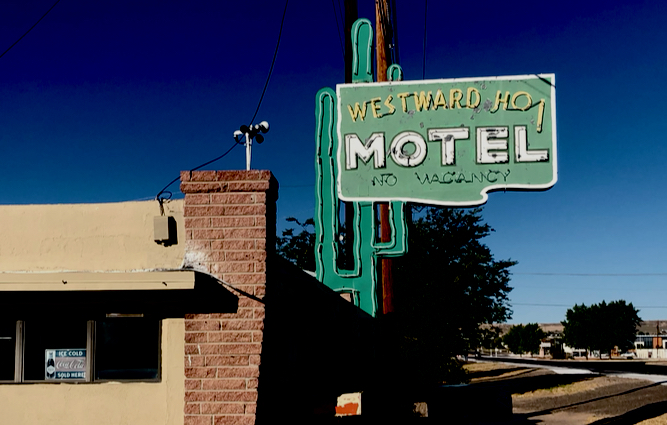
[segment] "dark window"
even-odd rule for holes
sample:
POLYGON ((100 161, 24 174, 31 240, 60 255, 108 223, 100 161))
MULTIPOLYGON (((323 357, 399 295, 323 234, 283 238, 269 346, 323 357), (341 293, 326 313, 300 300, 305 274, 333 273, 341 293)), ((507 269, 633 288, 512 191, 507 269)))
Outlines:
POLYGON ((128 317, 110 318, 96 322, 95 339, 95 380, 156 380, 159 376, 160 340, 160 328, 158 320, 128 317))
POLYGON ((107 317, 100 320, 44 318, 24 320, 0 320, 0 382, 85 382, 111 380, 132 380, 155 381, 160 379, 160 319, 134 316, 132 317, 107 317))

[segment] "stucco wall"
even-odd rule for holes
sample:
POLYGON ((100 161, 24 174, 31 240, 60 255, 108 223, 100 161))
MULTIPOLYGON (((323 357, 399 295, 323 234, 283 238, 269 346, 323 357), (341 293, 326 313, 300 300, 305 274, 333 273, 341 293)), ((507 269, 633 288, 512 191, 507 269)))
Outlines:
MULTIPOLYGON (((22 205, 0 206, 0 272, 131 271, 180 268, 184 259, 185 241, 183 221, 183 200, 176 200, 165 204, 165 213, 175 218, 178 229, 178 244, 167 247, 155 243, 153 218, 161 214, 156 201, 95 204, 40 205, 22 205)), ((0 423, 15 424, 45 424, 182 425, 184 420, 184 373, 183 362, 184 340, 184 319, 168 319, 163 321, 162 332, 161 382, 151 383, 12 384, 0 384, 0 423)))
POLYGON ((16 425, 53 424, 102 425, 183 425, 184 415, 184 381, 183 362, 184 340, 184 319, 168 319, 163 321, 162 334, 162 380, 158 383, 103 383, 73 384, 0 384, 0 423, 16 425))
POLYGON ((156 201, 95 204, 22 205, 0 205, 0 272, 17 271, 120 271, 147 270, 159 268, 180 268, 184 257, 185 236, 183 232, 183 199, 165 203, 165 214, 175 217, 178 228, 178 243, 169 247, 161 246, 154 241, 153 218, 160 215, 159 206, 156 201))

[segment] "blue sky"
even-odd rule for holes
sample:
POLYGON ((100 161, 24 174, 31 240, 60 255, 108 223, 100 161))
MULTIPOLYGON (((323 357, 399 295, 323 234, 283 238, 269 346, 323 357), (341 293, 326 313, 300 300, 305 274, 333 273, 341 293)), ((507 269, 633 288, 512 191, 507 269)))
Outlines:
MULTIPOLYGON (((662 194, 667 175, 663 117, 667 111, 665 3, 644 1, 625 5, 587 0, 539 3, 525 1, 429 2, 427 20, 426 79, 556 73, 559 181, 550 191, 492 193, 483 215, 496 232, 486 240, 497 257, 518 260, 512 282, 513 322, 554 322, 562 320, 568 305, 624 299, 640 307, 643 319, 667 318, 667 271, 662 216, 667 209, 662 194)), ((98 1, 62 0, 43 21, 0 60, 0 204, 106 202, 151 198, 182 170, 191 169, 223 153, 233 144, 232 132, 252 118, 269 69, 285 3, 250 0, 233 4, 217 1, 98 1)), ((277 226, 282 227, 287 216, 306 218, 314 213, 314 103, 316 90, 344 81, 343 59, 333 6, 339 1, 290 0, 273 76, 257 118, 272 124, 265 143, 254 148, 252 168, 271 169, 281 183, 277 226)), ((399 53, 406 80, 422 79, 424 19, 424 2, 397 0, 399 53)), ((10 46, 52 6, 52 0, 0 1, 0 53, 10 46)), ((206 169, 243 169, 244 149, 239 148, 206 169)), ((360 0, 360 16, 373 19, 373 0, 360 0)))

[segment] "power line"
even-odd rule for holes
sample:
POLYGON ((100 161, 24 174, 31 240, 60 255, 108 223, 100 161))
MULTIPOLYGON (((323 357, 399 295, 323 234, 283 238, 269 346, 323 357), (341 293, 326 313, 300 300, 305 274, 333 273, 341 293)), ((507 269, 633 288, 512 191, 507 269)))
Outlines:
POLYGON ((663 276, 667 276, 667 272, 659 273, 569 273, 547 272, 516 272, 512 275, 548 276, 565 276, 588 277, 642 277, 663 276))
MULTIPOLYGON (((174 179, 169 183, 156 195, 154 199, 160 200, 161 199, 171 199, 172 193, 166 190, 170 186, 180 179, 180 175, 174 179), (167 193, 170 195, 166 198, 160 198, 160 196, 165 193, 167 193)), ((217 161, 221 159, 231 152, 239 143, 235 142, 226 152, 219 156, 190 170, 191 171, 195 171, 205 166, 217 161)))
MULTIPOLYGON (((570 308, 574 305, 568 304, 559 304, 537 303, 514 303, 510 302, 510 305, 515 306, 525 306, 548 307, 566 307, 570 308)), ((636 308, 645 309, 667 309, 667 306, 638 306, 632 305, 636 308)))
MULTIPOLYGON (((595 291, 602 294, 611 292, 612 293, 627 290, 628 286, 627 282, 597 282, 593 284, 578 282, 560 282, 557 284, 533 283, 516 283, 512 281, 515 289, 519 288, 526 291, 552 291, 560 293, 565 290, 571 292, 586 292, 595 291)), ((667 292, 667 287, 661 286, 658 288, 653 287, 655 284, 647 285, 641 284, 637 282, 633 282, 632 293, 663 293, 667 292)))
POLYGON ((338 14, 336 10, 336 6, 334 0, 332 0, 332 4, 334 12, 335 22, 336 20, 337 32, 340 44, 343 60, 345 60, 345 55, 343 43, 341 36, 339 23, 338 14))
MULTIPOLYGON (((344 15, 344 11, 343 10, 344 6, 342 5, 341 4, 341 0, 337 0, 339 13, 340 21, 343 26, 345 21, 344 15)), ((344 32, 343 30, 344 38, 345 36, 344 32)))
POLYGON ((271 64, 267 78, 255 112, 249 124, 252 124, 258 113, 260 108, 273 71, 279 47, 282 35, 283 28, 287 10, 289 0, 286 0, 285 6, 282 18, 277 41, 276 46, 271 64))
POLYGON ((314 184, 301 184, 297 185, 282 185, 279 187, 284 188, 291 188, 308 187, 314 187, 314 184))
MULTIPOLYGON (((271 78, 280 44, 289 0, 286 0, 276 45, 273 57, 267 77, 260 97, 256 109, 250 122, 252 124, 258 113, 271 78)), ((171 199, 172 193, 167 190, 170 186, 180 179, 180 175, 167 184, 155 197, 162 207, 162 199, 171 199), (169 197, 159 197, 165 193, 169 193, 169 197)), ((237 145, 241 144, 241 140, 235 141, 231 147, 226 152, 219 156, 192 169, 189 171, 195 171, 203 167, 219 160, 223 158, 233 150, 237 145)))
POLYGON ((399 52, 398 45, 398 23, 396 9, 396 0, 390 0, 389 12, 389 16, 391 35, 391 49, 390 47, 392 63, 395 64, 400 64, 399 52))
POLYGON ((57 0, 36 23, 17 40, 8 48, 1 54, 0 55, 0 59, 19 42, 33 29, 34 29, 39 22, 45 17, 46 17, 51 10, 58 4, 60 0, 57 0))
POLYGON ((557 87, 550 81, 544 78, 538 74, 532 74, 534 75, 539 79, 544 82, 555 88, 557 87))

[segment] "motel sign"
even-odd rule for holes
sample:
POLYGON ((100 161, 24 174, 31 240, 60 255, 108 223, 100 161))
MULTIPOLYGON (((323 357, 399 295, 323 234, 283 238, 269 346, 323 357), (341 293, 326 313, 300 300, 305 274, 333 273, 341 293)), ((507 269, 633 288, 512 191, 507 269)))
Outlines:
POLYGON ((470 206, 485 203, 489 191, 515 189, 548 189, 557 181, 555 110, 555 86, 553 74, 522 76, 345 84, 337 86, 337 187, 339 199, 346 201, 401 201, 453 206, 470 206))

